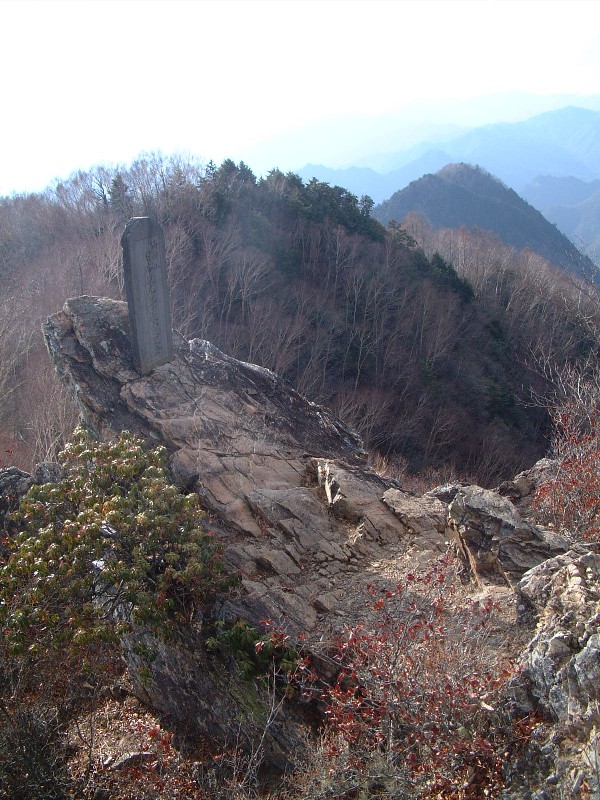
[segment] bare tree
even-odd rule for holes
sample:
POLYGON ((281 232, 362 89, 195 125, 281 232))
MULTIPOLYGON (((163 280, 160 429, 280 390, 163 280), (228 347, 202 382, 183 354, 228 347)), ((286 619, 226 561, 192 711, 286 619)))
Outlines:
POLYGON ((17 390, 22 380, 21 369, 25 359, 33 346, 33 333, 24 309, 19 303, 16 297, 6 298, 0 302, 0 417, 6 415, 11 399, 17 390))
POLYGON ((246 318, 250 302, 255 298, 264 294, 271 283, 271 272, 270 265, 264 254, 251 248, 246 248, 237 252, 234 257, 227 276, 225 297, 223 304, 223 310, 226 320, 230 319, 234 305, 239 305, 241 323, 243 324, 246 318))
POLYGON ((27 427, 32 449, 32 463, 36 464, 45 461, 53 461, 64 447, 77 424, 79 416, 74 399, 68 389, 58 380, 52 365, 48 362, 45 368, 36 373, 29 385, 29 390, 37 401, 31 404, 27 417, 27 427))

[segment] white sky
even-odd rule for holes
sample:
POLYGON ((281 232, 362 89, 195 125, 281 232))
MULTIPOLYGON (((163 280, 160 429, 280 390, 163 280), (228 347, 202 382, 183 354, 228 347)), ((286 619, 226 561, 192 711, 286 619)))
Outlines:
MULTIPOLYGON (((319 152, 278 152, 277 162, 269 163, 267 141, 319 122, 345 116, 401 112, 412 119, 438 117, 441 100, 448 122, 460 122, 461 102, 496 93, 522 92, 540 95, 600 93, 600 2, 594 0, 280 0, 0 0, 0 60, 2 116, 0 140, 0 195, 44 188, 51 180, 100 163, 127 163, 144 150, 187 151, 205 160, 244 159, 259 173, 275 166, 290 170, 319 159, 319 152)), ((498 121, 509 112, 498 104, 498 118, 478 121, 498 121)))

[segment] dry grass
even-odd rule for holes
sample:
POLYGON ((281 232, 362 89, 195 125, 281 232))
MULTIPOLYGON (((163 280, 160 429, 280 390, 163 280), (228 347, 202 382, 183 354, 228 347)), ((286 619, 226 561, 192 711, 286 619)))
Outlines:
POLYGON ((68 763, 68 775, 75 792, 74 797, 117 800, 192 800, 206 797, 197 780, 202 762, 210 763, 214 755, 204 742, 198 742, 194 753, 186 756, 175 745, 173 732, 163 725, 158 717, 139 703, 133 696, 126 694, 120 699, 109 699, 94 708, 86 710, 71 722, 67 733, 70 756, 68 763))

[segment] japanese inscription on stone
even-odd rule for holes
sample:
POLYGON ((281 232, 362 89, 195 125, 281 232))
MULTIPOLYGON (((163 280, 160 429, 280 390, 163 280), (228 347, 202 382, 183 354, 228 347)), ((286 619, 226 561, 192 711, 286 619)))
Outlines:
POLYGON ((121 239, 126 294, 129 312, 134 365, 142 374, 146 374, 156 367, 173 359, 172 326, 164 238, 161 226, 147 217, 135 217, 128 222, 121 239))

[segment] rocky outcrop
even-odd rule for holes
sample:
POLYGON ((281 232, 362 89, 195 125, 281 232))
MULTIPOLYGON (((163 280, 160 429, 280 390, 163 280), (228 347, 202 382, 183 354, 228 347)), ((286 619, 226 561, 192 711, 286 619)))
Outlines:
POLYGON ((511 586, 516 584, 525 572, 549 558, 568 549, 568 541, 551 530, 530 524, 523 519, 511 501, 495 492, 476 486, 465 486, 458 490, 448 509, 448 524, 463 555, 468 562, 473 574, 479 581, 504 582, 511 586))
POLYGON ((123 644, 137 696, 173 725, 181 738, 193 742, 200 736, 208 736, 226 746, 235 747, 256 758, 260 746, 260 757, 256 766, 262 766, 263 778, 284 772, 305 752, 307 712, 291 700, 283 707, 282 696, 277 694, 273 685, 263 686, 255 681, 245 679, 237 672, 234 653, 207 653, 203 628, 197 624, 197 630, 187 630, 184 636, 159 639, 139 629, 125 639, 123 644), (151 679, 142 679, 150 673, 151 679))
POLYGON ((14 531, 16 527, 10 516, 18 507, 21 496, 24 495, 33 484, 33 476, 29 473, 14 467, 0 469, 0 555, 3 554, 2 540, 5 534, 10 534, 14 531))
POLYGON ((414 537, 414 546, 420 549, 444 550, 446 548, 448 505, 432 494, 427 494, 421 497, 416 497, 401 489, 393 488, 385 491, 383 495, 383 501, 403 523, 414 537))
MULTIPOLYGON (((126 429, 167 448, 173 477, 184 489, 197 491, 228 559, 242 574, 241 591, 215 611, 226 623, 243 619, 258 627, 268 618, 290 632, 306 632, 343 623, 355 580, 362 595, 373 560, 403 554, 419 534, 407 524, 398 501, 393 508, 381 499, 388 489, 396 487, 368 470, 360 437, 324 409, 305 399, 268 370, 230 358, 208 342, 174 337, 174 359, 143 376, 132 367, 126 304, 105 299, 82 297, 67 301, 62 311, 49 319, 44 329, 48 347, 60 375, 74 390, 85 425, 104 438, 126 429)), ((223 666, 214 668, 198 643, 193 647, 171 643, 152 661, 152 683, 150 689, 139 682, 138 690, 157 708, 167 710, 180 726, 225 737, 231 734, 235 718, 248 718, 240 690, 215 704, 205 699, 222 692, 223 666)), ((279 768, 289 748, 274 735, 269 747, 279 768)), ((136 668, 135 651, 131 649, 131 666, 136 668)))
MULTIPOLYGON (((381 499, 392 485, 368 470, 360 437, 324 409, 305 399, 268 370, 230 358, 205 340, 186 341, 174 334, 175 359, 142 377, 132 366, 126 303, 84 296, 67 301, 63 311, 50 318, 45 327, 46 342, 59 372, 74 389, 85 424, 103 438, 124 429, 140 434, 150 443, 161 443, 169 450, 172 475, 181 486, 198 493, 218 528, 231 562, 243 572, 247 615, 252 619, 266 616, 283 620, 292 628, 310 629, 334 602, 338 572, 377 555, 381 547, 407 548, 412 538, 409 528, 381 499)), ((234 611, 242 613, 239 601, 234 611)))
MULTIPOLYGON (((539 619, 536 636, 523 656, 523 671, 531 683, 527 703, 568 724, 576 717, 584 720, 584 746, 589 748, 598 729, 598 555, 586 552, 564 553, 570 546, 563 538, 524 519, 515 503, 525 510, 537 477, 524 473, 495 492, 457 483, 418 497, 368 469, 360 437, 325 410, 305 399, 268 370, 230 358, 208 342, 174 336, 174 359, 143 376, 132 367, 126 304, 104 299, 83 297, 67 301, 63 310, 49 319, 45 327, 46 340, 60 376, 73 387, 85 424, 103 438, 127 429, 167 448, 173 477, 184 489, 197 491, 230 563, 242 572, 241 590, 211 612, 227 624, 242 619, 258 627, 268 618, 290 633, 305 632, 308 647, 353 622, 363 610, 369 587, 393 590, 407 573, 437 557, 452 536, 479 585, 501 583, 505 592, 519 583, 523 619, 539 619)), ((251 750, 259 739, 265 744, 266 767, 282 770, 301 746, 299 723, 307 710, 287 703, 273 715, 274 696, 252 692, 228 669, 236 654, 213 656, 206 649, 203 619, 186 640, 148 641, 140 630, 127 646, 138 695, 171 717, 178 729, 229 739, 239 732, 251 750), (154 651, 152 663, 140 662, 140 653, 154 651), (149 668, 152 680, 141 680, 149 668)), ((315 659, 327 676, 327 658, 315 659)))
POLYGON ((565 722, 600 722, 600 555, 581 546, 560 556, 548 560, 526 573, 518 587, 522 602, 534 612, 538 620, 537 632, 523 657, 524 670, 531 683, 532 692, 542 706, 555 718, 565 722))
POLYGON ((0 470, 0 494, 3 496, 17 498, 25 494, 34 482, 33 476, 29 473, 14 467, 9 467, 0 470))
POLYGON ((549 764, 545 778, 548 792, 560 791, 560 797, 600 797, 600 772, 598 768, 600 749, 600 551, 580 545, 563 554, 548 560, 527 572, 517 587, 522 614, 533 614, 537 623, 534 637, 525 649, 520 659, 521 679, 525 684, 533 707, 541 712, 548 722, 541 725, 537 736, 538 744, 549 764))
POLYGON ((531 516, 532 508, 532 502, 537 488, 544 484, 555 480, 559 467, 559 463, 556 459, 542 458, 530 468, 521 472, 511 480, 502 482, 495 492, 510 499, 523 517, 531 516))
POLYGON ((310 455, 341 458, 350 463, 363 463, 365 456, 359 436, 323 410, 310 403, 266 369, 231 359, 208 342, 197 340, 186 342, 175 334, 175 359, 143 377, 132 367, 126 304, 104 299, 82 297, 67 301, 63 312, 50 318, 44 329, 48 346, 59 372, 73 386, 85 424, 103 436, 114 430, 129 429, 168 447, 173 473, 181 484, 198 491, 208 507, 248 534, 261 534, 251 510, 241 500, 258 485, 278 488, 304 484, 305 466, 310 455))

